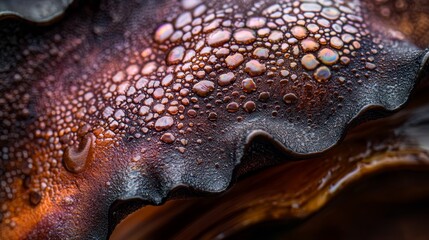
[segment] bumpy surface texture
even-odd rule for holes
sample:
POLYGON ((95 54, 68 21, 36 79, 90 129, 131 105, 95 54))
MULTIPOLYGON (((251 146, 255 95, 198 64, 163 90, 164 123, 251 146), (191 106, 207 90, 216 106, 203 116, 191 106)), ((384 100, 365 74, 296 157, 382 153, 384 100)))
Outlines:
POLYGON ((363 111, 373 106, 393 111, 404 104, 418 79, 425 61, 423 48, 429 41, 425 34, 428 26, 412 25, 405 27, 400 24, 413 22, 405 12, 424 19, 429 14, 419 1, 378 1, 374 3, 348 0, 254 1, 149 1, 103 1, 99 4, 85 3, 75 12, 71 11, 61 22, 50 27, 30 28, 24 24, 12 21, 1 21, 0 54, 0 231, 8 237, 102 238, 106 236, 109 206, 117 199, 139 197, 151 203, 161 203, 173 188, 184 185, 200 191, 217 192, 225 190, 230 183, 234 169, 240 163, 246 144, 261 135, 266 135, 281 144, 289 153, 302 156, 325 151, 338 142, 350 122, 363 111))

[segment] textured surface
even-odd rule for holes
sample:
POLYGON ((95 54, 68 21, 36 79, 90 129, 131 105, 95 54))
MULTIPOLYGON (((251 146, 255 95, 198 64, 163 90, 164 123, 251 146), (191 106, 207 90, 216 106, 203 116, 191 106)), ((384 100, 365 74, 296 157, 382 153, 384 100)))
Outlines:
MULTIPOLYGON (((234 169, 240 162, 247 142, 261 135, 269 136, 291 154, 304 156, 325 151, 338 142, 350 122, 363 110, 373 107, 395 110, 406 101, 423 67, 427 36, 423 30, 418 38, 405 31, 387 18, 379 18, 381 5, 395 16, 396 6, 384 1, 375 6, 358 1, 279 1, 230 1, 202 3, 196 0, 182 2, 174 1, 101 1, 100 5, 88 3, 54 26, 34 29, 12 21, 1 22, 0 85, 0 167, 1 231, 12 237, 105 237, 107 233, 108 209, 113 200, 140 197, 150 203, 161 204, 170 190, 178 186, 188 186, 199 191, 220 192, 229 186, 234 169)), ((426 11, 415 11, 419 5, 407 5, 407 11, 427 17, 426 11)), ((262 162, 251 167, 262 167, 262 162)), ((398 21, 405 19, 398 14, 398 21)))

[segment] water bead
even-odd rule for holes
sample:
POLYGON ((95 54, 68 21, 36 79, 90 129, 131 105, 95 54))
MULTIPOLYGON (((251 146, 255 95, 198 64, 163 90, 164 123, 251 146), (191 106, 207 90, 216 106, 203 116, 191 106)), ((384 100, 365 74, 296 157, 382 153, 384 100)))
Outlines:
POLYGON ((225 60, 225 62, 228 68, 233 69, 237 68, 244 60, 243 54, 237 53, 236 54, 228 56, 225 60))
POLYGON ((266 69, 265 65, 260 63, 259 61, 255 60, 250 60, 250 61, 246 63, 245 69, 244 69, 246 73, 253 77, 254 76, 259 76, 265 73, 266 69))
POLYGON ((275 43, 280 42, 283 38, 283 33, 280 31, 275 30, 273 31, 272 31, 268 37, 268 39, 270 42, 275 43))
POLYGON ((269 55, 269 49, 265 48, 257 47, 259 48, 256 48, 253 52, 253 56, 256 58, 263 59, 267 59, 269 55))
POLYGON ((331 7, 326 7, 322 9, 321 15, 324 17, 331 20, 335 20, 339 18, 340 14, 340 12, 337 8, 331 7))
POLYGON ((318 50, 320 46, 320 44, 315 39, 311 38, 307 38, 303 40, 302 40, 300 44, 304 52, 313 52, 318 50))
POLYGON ((231 32, 227 30, 218 29, 211 33, 207 36, 207 44, 213 47, 217 47, 222 45, 227 42, 231 39, 231 32))
POLYGON ((327 65, 332 65, 339 61, 339 56, 337 52, 333 50, 328 48, 323 48, 325 49, 320 50, 318 54, 318 59, 323 63, 327 65))
POLYGON ((317 82, 322 83, 324 83, 328 81, 331 77, 331 72, 329 68, 325 66, 321 66, 323 67, 320 67, 315 71, 314 76, 317 82))
POLYGON ((252 29, 258 29, 264 27, 266 23, 266 18, 262 17, 252 17, 248 19, 246 23, 246 26, 252 29))
POLYGON ((229 85, 235 80, 235 76, 234 73, 230 72, 223 74, 221 74, 218 79, 218 84, 221 86, 225 86, 229 85))
POLYGON ((330 41, 330 44, 333 48, 340 49, 344 46, 344 42, 338 37, 334 36, 336 37, 332 37, 330 41))
POLYGON ((214 89, 214 83, 210 81, 207 80, 203 80, 194 85, 192 89, 197 95, 201 97, 205 97, 209 95, 214 89))
POLYGON ((164 42, 173 34, 174 30, 173 25, 169 23, 164 23, 166 24, 161 25, 156 31, 154 35, 154 40, 159 43, 163 43, 164 42))
POLYGON ((174 123, 174 121, 172 117, 168 116, 164 116, 160 118, 155 122, 155 130, 157 131, 161 131, 166 130, 172 127, 174 123))
POLYGON ((300 9, 304 12, 320 12, 322 9, 321 5, 320 5, 316 3, 302 3, 300 7, 300 9))
POLYGON ((291 30, 292 35, 296 38, 299 39, 303 39, 307 37, 308 36, 308 32, 307 28, 306 28, 302 26, 294 26, 291 30))
POLYGON ((244 92, 249 93, 256 91, 256 88, 257 90, 256 84, 253 79, 249 78, 247 78, 242 81, 242 88, 244 92))
POLYGON ((313 54, 306 54, 308 55, 304 55, 301 60, 301 63, 305 69, 310 70, 314 70, 319 64, 319 62, 313 54))
POLYGON ((183 60, 185 52, 185 48, 182 46, 178 46, 174 48, 169 52, 169 53, 167 57, 167 64, 172 65, 178 64, 183 60))
POLYGON ((239 44, 248 44, 254 42, 256 39, 256 35, 254 31, 250 29, 242 28, 244 29, 240 29, 234 32, 233 37, 235 41, 239 44))

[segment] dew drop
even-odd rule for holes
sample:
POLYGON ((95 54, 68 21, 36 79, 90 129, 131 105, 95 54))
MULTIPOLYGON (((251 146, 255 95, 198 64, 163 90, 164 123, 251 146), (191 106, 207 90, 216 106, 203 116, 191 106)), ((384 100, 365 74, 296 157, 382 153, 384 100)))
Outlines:
POLYGON ((173 25, 169 23, 164 23, 166 24, 161 25, 156 31, 154 35, 154 40, 159 43, 163 43, 164 42, 173 34, 174 30, 173 25))
POLYGON ((326 7, 322 9, 321 15, 324 17, 331 20, 335 20, 339 18, 340 14, 340 12, 337 8, 331 7, 326 7))
POLYGON ((91 157, 93 151, 95 138, 94 134, 88 132, 83 138, 78 147, 70 147, 66 148, 63 156, 63 160, 64 166, 69 172, 76 173, 82 172, 85 168, 91 157))
POLYGON ((293 104, 297 102, 298 98, 294 93, 288 93, 283 96, 283 101, 287 104, 293 104))
POLYGON ((250 61, 246 63, 245 68, 244 70, 251 76, 259 76, 265 73, 266 69, 265 65, 260 63, 259 61, 255 60, 250 60, 250 61))
POLYGON ((234 73, 230 72, 224 74, 222 74, 219 76, 218 83, 221 86, 225 86, 229 85, 234 82, 235 78, 235 77, 234 73))
POLYGON ((161 136, 160 140, 165 143, 170 144, 174 143, 175 139, 176 139, 174 135, 171 133, 165 133, 161 136))
POLYGON ((268 37, 268 39, 271 43, 275 43, 280 42, 283 38, 283 33, 280 31, 279 31, 276 30, 272 31, 268 37))
POLYGON ((343 41, 338 37, 332 37, 330 41, 330 45, 334 48, 339 49, 341 49, 344 45, 343 41))
POLYGON ((294 26, 291 30, 292 35, 296 38, 299 39, 303 39, 307 37, 308 36, 308 32, 307 28, 306 28, 302 26, 294 26))
POLYGON ((324 66, 320 67, 315 71, 314 76, 316 80, 317 81, 321 83, 327 82, 331 77, 331 73, 328 67, 324 66))
POLYGON ((306 54, 308 55, 304 55, 301 60, 301 63, 305 69, 310 70, 314 70, 319 64, 319 62, 313 54, 306 54))
POLYGON ((315 39, 311 38, 307 38, 303 40, 302 40, 300 44, 304 52, 310 52, 317 51, 319 49, 320 45, 315 39))
POLYGON ((185 12, 178 16, 175 22, 175 26, 178 30, 179 29, 191 23, 192 21, 192 16, 190 12, 185 12))
POLYGON ((261 92, 258 97, 258 100, 262 102, 266 102, 268 101, 270 97, 270 93, 268 92, 261 92))
POLYGON ((229 103, 226 107, 227 111, 231 113, 237 112, 239 109, 239 104, 235 102, 233 102, 229 103))
POLYGON ((305 12, 320 12, 322 9, 321 5, 320 5, 316 3, 303 3, 302 5, 301 3, 300 9, 305 12))
POLYGON ((155 130, 158 131, 169 130, 167 129, 171 128, 174 123, 174 121, 172 117, 168 116, 164 116, 160 118, 155 122, 155 130))
POLYGON ((225 60, 225 62, 228 68, 233 69, 237 68, 244 60, 244 59, 243 55, 239 53, 236 53, 233 55, 228 56, 225 60))
POLYGON ((247 78, 242 81, 242 88, 244 92, 249 93, 256 91, 256 88, 257 90, 256 84, 253 79, 249 78, 247 78))
POLYGON ((230 40, 231 36, 231 32, 227 30, 218 29, 208 35, 206 40, 208 45, 212 46, 213 47, 217 47, 222 45, 230 40))
POLYGON ((174 48, 169 52, 169 53, 167 57, 167 64, 172 65, 178 64, 183 60, 185 52, 185 48, 182 46, 178 46, 174 48))
POLYGON ((318 59, 323 63, 327 65, 332 65, 339 61, 339 56, 337 52, 333 50, 328 48, 325 48, 320 51, 319 51, 318 55, 318 59))
POLYGON ((253 43, 256 39, 256 35, 254 31, 250 29, 242 28, 244 29, 240 29, 234 32, 233 37, 235 41, 239 44, 248 44, 253 43))
POLYGON ((258 29, 264 27, 266 23, 266 18, 262 17, 252 17, 248 19, 246 23, 246 26, 253 29, 258 29))
POLYGON ((255 111, 256 109, 256 103, 252 101, 246 101, 248 102, 244 103, 243 107, 246 112, 250 113, 255 111))
POLYGON ((194 85, 192 89, 198 96, 205 97, 209 95, 214 89, 214 83, 210 81, 206 80, 203 80, 194 85))
POLYGON ((267 59, 270 51, 266 48, 264 48, 258 47, 260 48, 256 48, 253 52, 253 57, 261 59, 267 59))

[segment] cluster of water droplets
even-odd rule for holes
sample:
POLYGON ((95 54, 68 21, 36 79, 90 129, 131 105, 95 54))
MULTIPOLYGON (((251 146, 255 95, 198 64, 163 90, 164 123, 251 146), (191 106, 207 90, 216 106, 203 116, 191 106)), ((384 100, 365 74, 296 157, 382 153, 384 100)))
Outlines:
MULTIPOLYGON (((49 103, 47 116, 40 116, 35 125, 34 140, 27 148, 36 151, 30 154, 51 161, 34 166, 35 160, 24 161, 31 171, 57 173, 49 170, 62 162, 65 168, 72 173, 82 172, 91 160, 95 146, 108 142, 116 145, 119 139, 139 139, 156 144, 171 145, 181 153, 186 153, 186 146, 192 141, 202 145, 204 140, 200 138, 193 139, 189 137, 197 124, 193 119, 203 118, 210 122, 216 122, 221 118, 241 121, 262 109, 272 108, 272 117, 276 117, 281 108, 305 105, 307 100, 300 96, 303 88, 327 84, 340 85, 352 80, 339 71, 352 65, 356 58, 356 52, 362 48, 363 38, 370 35, 362 18, 359 5, 356 1, 304 0, 300 1, 284 0, 271 3, 263 1, 252 3, 245 12, 238 5, 228 1, 220 7, 213 8, 214 3, 197 0, 183 0, 181 13, 158 26, 154 31, 151 44, 136 53, 130 53, 136 60, 130 61, 124 68, 104 73, 102 77, 94 79, 84 73, 81 77, 85 84, 71 87, 74 95, 64 97, 63 103, 49 103), (267 105, 270 100, 276 104, 267 105)), ((32 188, 40 190, 31 192, 29 199, 33 205, 37 205, 45 188, 51 184, 47 175, 44 182, 33 183, 32 188)), ((3 194, 9 199, 14 198, 10 181, 3 180, 3 194)), ((368 71, 376 69, 373 57, 364 58, 364 66, 368 71)), ((378 53, 380 46, 372 42, 367 48, 372 56, 378 53)), ((12 148, 1 151, 3 155, 15 152, 12 148)), ((16 158, 30 159, 30 156, 12 156, 16 158)), ((19 153, 30 155, 26 150, 19 153)), ((143 158, 137 155, 137 161, 143 158)))

